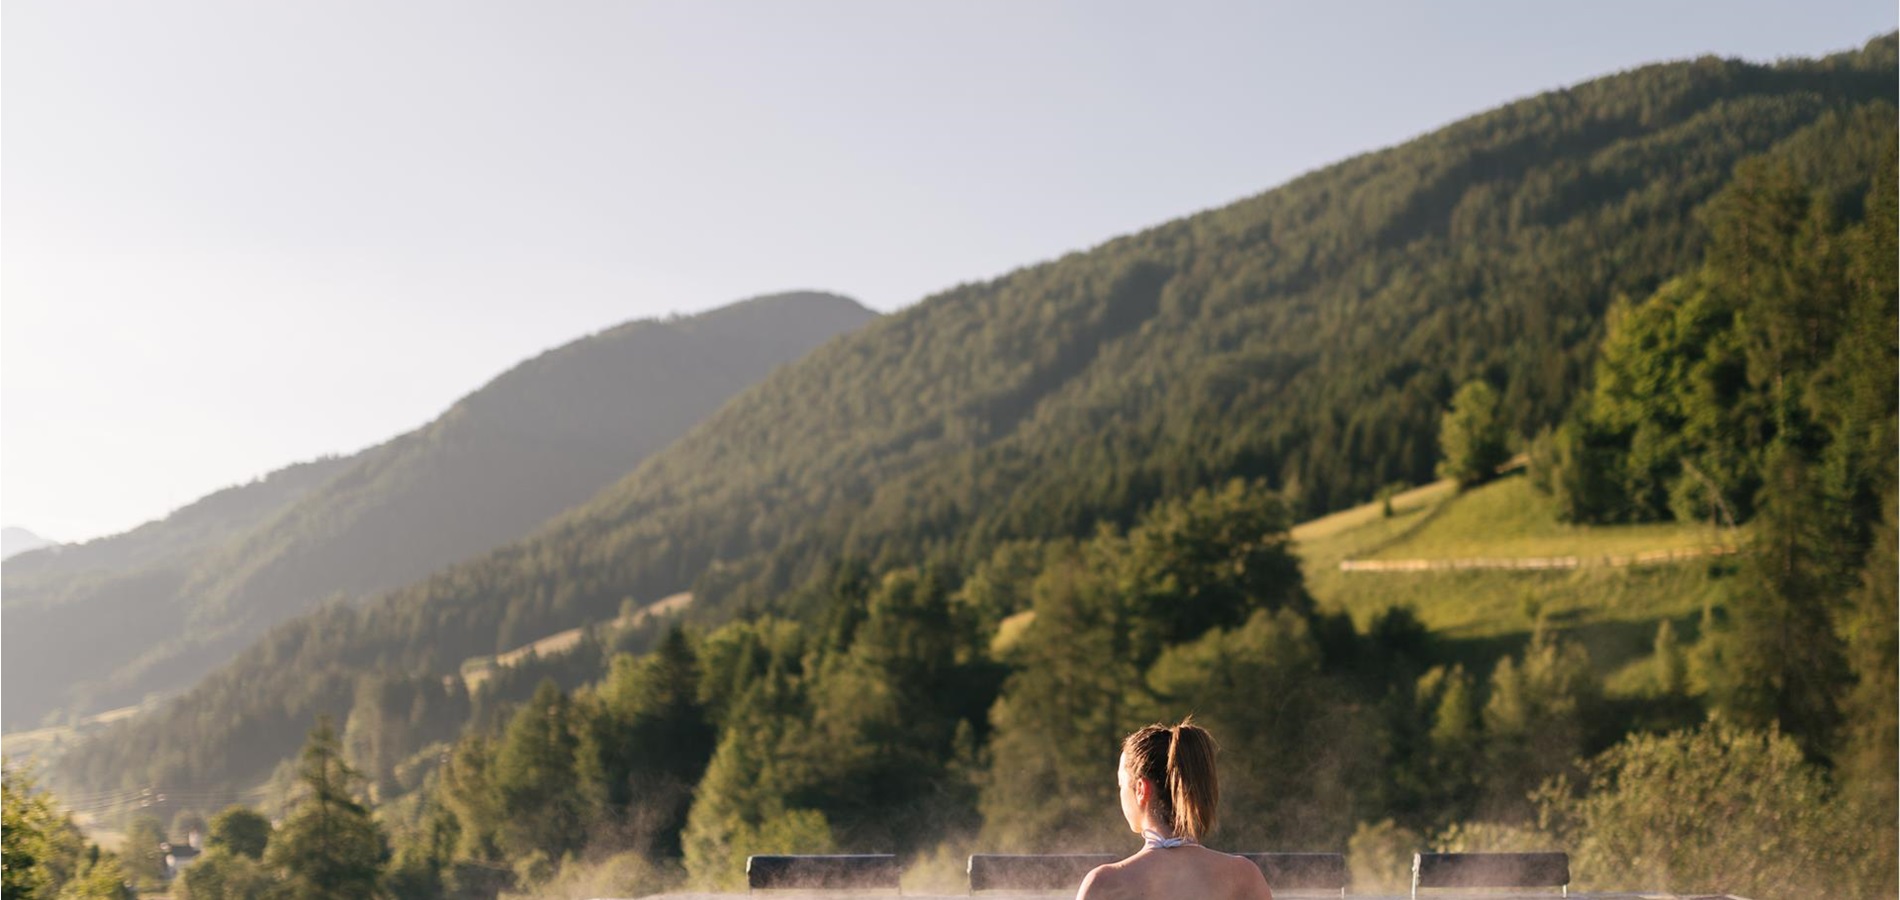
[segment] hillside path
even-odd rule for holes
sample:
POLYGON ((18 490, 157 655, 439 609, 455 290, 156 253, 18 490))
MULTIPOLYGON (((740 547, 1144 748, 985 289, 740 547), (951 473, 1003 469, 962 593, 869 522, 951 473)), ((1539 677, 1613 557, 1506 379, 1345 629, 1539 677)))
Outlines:
POLYGON ((1582 568, 1617 567, 1663 564, 1699 558, 1731 555, 1740 552, 1740 548, 1727 546, 1708 546, 1643 552, 1629 555, 1518 557, 1477 557, 1434 559, 1369 560, 1343 560, 1338 564, 1341 572, 1372 572, 1377 573, 1476 570, 1565 570, 1582 568))

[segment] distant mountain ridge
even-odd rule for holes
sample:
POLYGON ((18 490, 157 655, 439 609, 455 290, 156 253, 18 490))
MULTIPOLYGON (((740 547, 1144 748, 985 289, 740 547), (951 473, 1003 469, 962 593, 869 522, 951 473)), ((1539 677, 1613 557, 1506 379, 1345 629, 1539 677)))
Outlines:
POLYGON ((1895 42, 1889 35, 1853 53, 1767 65, 1711 58, 1643 67, 1506 105, 1398 146, 1354 157, 1256 196, 990 279, 956 286, 824 347, 734 398, 680 441, 526 538, 349 609, 327 609, 281 626, 162 712, 115 728, 72 756, 67 770, 81 785, 248 783, 295 751, 296 735, 317 714, 346 715, 356 679, 371 674, 439 683, 442 665, 613 616, 627 598, 644 603, 690 588, 695 618, 819 615, 823 584, 855 564, 875 574, 908 565, 954 579, 1014 539, 1085 536, 1100 524, 1126 525, 1155 504, 1237 476, 1271 482, 1305 517, 1362 501, 1387 484, 1432 481, 1440 416, 1459 383, 1482 377, 1502 385, 1504 415, 1523 434, 1555 422, 1587 379, 1612 297, 1645 295, 1700 260, 1697 208, 1726 183, 1734 166, 1808 129, 1893 119, 1895 42))
POLYGON ((128 534, 90 542, 20 570, 6 567, 5 712, 9 728, 34 723, 48 711, 75 705, 86 711, 135 702, 150 692, 180 688, 221 663, 268 626, 327 600, 367 597, 525 534, 552 515, 583 501, 680 436, 733 394, 836 335, 875 319, 875 314, 842 295, 805 292, 761 297, 694 316, 628 322, 548 351, 505 371, 422 428, 349 457, 292 466, 249 485, 224 491, 128 534))
POLYGON ((7 526, 0 530, 0 559, 10 558, 16 555, 47 546, 56 546, 58 542, 44 538, 24 528, 12 526, 7 526))
POLYGON ((349 466, 350 458, 330 456, 278 469, 248 483, 220 489, 165 516, 122 533, 62 546, 58 553, 28 555, 9 561, 5 569, 4 609, 9 613, 20 608, 52 606, 74 600, 102 581, 151 568, 172 569, 205 549, 254 526, 349 466))

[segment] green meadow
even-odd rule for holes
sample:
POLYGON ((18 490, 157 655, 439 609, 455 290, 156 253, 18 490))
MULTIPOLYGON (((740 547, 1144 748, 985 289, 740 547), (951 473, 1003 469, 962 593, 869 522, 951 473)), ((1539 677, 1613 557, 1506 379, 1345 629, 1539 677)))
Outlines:
POLYGON ((1575 556, 1589 562, 1653 551, 1735 547, 1745 535, 1711 530, 1707 525, 1659 524, 1607 526, 1567 525, 1558 521, 1552 500, 1532 487, 1527 478, 1514 475, 1460 493, 1446 480, 1393 496, 1390 516, 1377 501, 1308 522, 1293 529, 1307 584, 1322 608, 1347 611, 1361 628, 1389 606, 1409 606, 1466 666, 1482 672, 1527 641, 1537 619, 1585 647, 1612 695, 1642 694, 1650 690, 1650 657, 1658 625, 1668 619, 1682 643, 1695 641, 1705 606, 1718 602, 1735 569, 1734 559, 1720 556, 1649 565, 1585 565, 1569 570, 1475 570, 1404 572, 1343 572, 1338 564, 1347 560, 1455 559, 1575 556))

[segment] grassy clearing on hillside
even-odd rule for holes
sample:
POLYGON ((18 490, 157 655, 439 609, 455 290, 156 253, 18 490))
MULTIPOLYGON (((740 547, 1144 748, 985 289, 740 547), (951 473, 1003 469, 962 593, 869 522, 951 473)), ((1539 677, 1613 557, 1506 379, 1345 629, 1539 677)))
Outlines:
POLYGON ((77 730, 68 725, 57 725, 5 734, 4 741, 6 756, 13 760, 32 758, 38 755, 62 749, 76 738, 77 730))
POLYGON ((1400 496, 1389 519, 1375 502, 1294 528, 1308 586, 1322 608, 1346 611, 1362 629, 1378 613, 1393 606, 1409 606, 1469 670, 1487 672, 1499 657, 1519 652, 1539 615, 1568 638, 1582 643, 1613 694, 1635 694, 1647 689, 1649 660, 1657 625, 1669 618, 1680 641, 1694 642, 1705 605, 1718 602, 1739 562, 1734 557, 1649 566, 1548 571, 1471 571, 1399 573, 1343 573, 1337 564, 1351 558, 1435 558, 1553 555, 1604 556, 1711 544, 1709 528, 1700 525, 1568 526, 1557 522, 1548 501, 1519 476, 1457 494, 1446 481, 1400 496))
POLYGON ((1343 607, 1362 623, 1389 606, 1410 605, 1430 629, 1453 647, 1453 654, 1475 671, 1488 671, 1498 658, 1517 652, 1529 636, 1538 614, 1567 638, 1583 643, 1599 673, 1606 677, 1649 657, 1657 627, 1663 619, 1671 619, 1680 640, 1692 641, 1697 637, 1702 606, 1720 598, 1728 572, 1705 564, 1644 568, 1538 572, 1485 571, 1450 573, 1356 575, 1338 580, 1335 592, 1314 592, 1325 602, 1343 607))
MULTIPOLYGON (((497 670, 518 665, 532 657, 547 657, 568 652, 581 642, 586 626, 565 630, 501 654, 471 658, 461 664, 459 671, 468 690, 472 692, 497 670)), ((692 593, 682 592, 664 598, 636 611, 598 626, 609 632, 636 627, 651 617, 676 613, 691 603, 692 593)))
POLYGON ((147 705, 141 704, 116 708, 83 718, 75 725, 54 725, 4 734, 4 742, 7 758, 14 760, 30 759, 36 757, 49 757, 59 752, 83 735, 140 712, 147 705))
POLYGON ((1444 559, 1469 557, 1620 556, 1645 552, 1736 545, 1738 538, 1733 531, 1715 529, 1707 524, 1658 523, 1607 527, 1571 525, 1557 521, 1553 500, 1533 488, 1526 477, 1508 477, 1460 495, 1427 525, 1408 537, 1365 554, 1367 559, 1444 559))
MULTIPOLYGON (((1290 532, 1296 541, 1307 542, 1337 536, 1347 532, 1401 520, 1416 524, 1415 515, 1428 512, 1456 494, 1455 484, 1448 479, 1412 489, 1392 497, 1393 519, 1385 519, 1381 503, 1376 502, 1340 511, 1295 526, 1290 532)), ((1384 532, 1381 536, 1389 536, 1391 532, 1384 532)))

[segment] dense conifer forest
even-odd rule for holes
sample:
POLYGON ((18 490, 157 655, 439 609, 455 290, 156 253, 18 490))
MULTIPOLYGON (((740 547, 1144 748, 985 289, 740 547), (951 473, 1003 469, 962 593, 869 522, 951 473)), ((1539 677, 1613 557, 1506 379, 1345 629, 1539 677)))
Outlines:
MULTIPOLYGON (((1895 793, 1896 37, 1851 53, 1765 65, 1714 59, 1648 66, 1516 103, 1308 175, 1259 196, 924 300, 773 373, 616 483, 532 536, 359 606, 334 606, 280 627, 186 695, 69 753, 57 775, 71 789, 313 782, 310 759, 338 744, 389 845, 372 863, 393 896, 453 897, 735 887, 748 852, 894 851, 918 886, 954 881, 963 852, 1119 849, 1113 765, 1117 739, 1138 724, 1192 713, 1223 742, 1222 849, 1350 851, 1359 888, 1382 887, 1415 849, 1571 849, 1580 885, 1890 897, 1895 889, 1895 793), (1445 472, 1474 486, 1494 476, 1498 434, 1567 519, 1583 523, 1711 519, 1749 539, 1748 552, 1704 563, 1720 585, 1693 643, 1658 632, 1654 690, 1612 698, 1584 647, 1544 616, 1489 669, 1470 668, 1405 606, 1359 621, 1310 592, 1289 531, 1294 523, 1445 472), (687 590, 695 598, 681 616, 587 634, 573 653, 533 659, 468 691, 458 665, 687 590), (302 776, 287 762, 319 716, 335 717, 306 742, 302 776), (1685 825, 1686 802, 1717 828, 1685 825)), ((300 877, 294 842, 262 860, 262 887, 300 877)))

